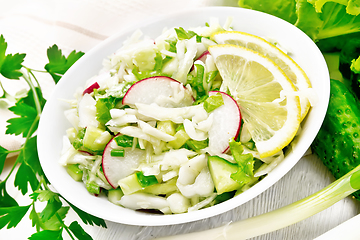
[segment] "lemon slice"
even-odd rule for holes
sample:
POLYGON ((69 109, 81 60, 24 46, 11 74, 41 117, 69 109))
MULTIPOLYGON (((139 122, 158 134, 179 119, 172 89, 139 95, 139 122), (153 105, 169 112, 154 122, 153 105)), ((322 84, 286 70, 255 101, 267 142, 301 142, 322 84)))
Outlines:
POLYGON ((234 31, 221 31, 223 32, 218 32, 212 35, 213 40, 220 44, 232 44, 242 46, 253 50, 262 54, 267 57, 271 59, 281 68, 294 84, 299 91, 300 100, 301 108, 301 119, 302 121, 308 112, 310 107, 310 103, 308 99, 305 94, 301 94, 301 90, 305 90, 311 88, 311 84, 306 74, 296 62, 281 50, 277 47, 264 39, 254 35, 242 32, 234 31))
POLYGON ((287 76, 274 61, 255 51, 239 46, 227 44, 214 45, 209 47, 209 52, 214 58, 215 63, 223 80, 222 86, 222 90, 229 90, 234 99, 238 102, 243 119, 248 124, 251 135, 262 158, 270 156, 276 153, 289 144, 294 137, 299 127, 301 120, 301 111, 299 98, 296 93, 296 88, 287 76))

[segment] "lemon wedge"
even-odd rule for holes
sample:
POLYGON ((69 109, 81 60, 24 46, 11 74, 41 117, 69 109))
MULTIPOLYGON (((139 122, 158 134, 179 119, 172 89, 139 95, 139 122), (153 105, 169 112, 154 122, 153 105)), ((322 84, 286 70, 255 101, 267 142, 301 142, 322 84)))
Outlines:
POLYGON ((259 152, 262 158, 270 156, 281 150, 291 142, 295 135, 299 127, 301 120, 301 110, 299 98, 296 93, 297 91, 293 83, 275 62, 259 53, 244 47, 228 44, 217 44, 209 47, 209 52, 213 57, 216 65, 223 80, 221 90, 230 92, 239 105, 242 117, 247 124, 248 122, 248 128, 259 152))
POLYGON ((253 50, 260 53, 274 61, 285 73, 294 84, 299 91, 301 110, 301 120, 303 120, 307 114, 310 107, 310 103, 308 99, 305 94, 301 94, 301 91, 306 89, 311 88, 311 84, 306 74, 303 70, 294 60, 273 44, 258 36, 247 33, 236 31, 222 31, 216 33, 212 35, 212 39, 219 44, 232 44, 242 46, 253 50))

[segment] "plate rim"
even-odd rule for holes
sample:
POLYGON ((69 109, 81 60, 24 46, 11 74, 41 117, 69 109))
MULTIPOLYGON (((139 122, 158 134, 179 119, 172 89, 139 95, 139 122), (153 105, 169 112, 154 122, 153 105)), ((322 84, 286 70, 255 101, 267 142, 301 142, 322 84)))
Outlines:
MULTIPOLYGON (((47 149, 45 147, 48 142, 45 134, 50 126, 45 122, 49 118, 48 113, 56 100, 55 97, 58 97, 57 90, 65 87, 72 75, 76 74, 78 68, 88 62, 91 57, 103 48, 126 36, 130 36, 135 30, 144 28, 167 20, 170 18, 174 19, 185 15, 198 13, 203 16, 204 20, 208 19, 215 14, 221 15, 244 14, 256 12, 265 18, 277 18, 276 22, 280 22, 283 26, 290 25, 292 29, 296 27, 279 18, 265 13, 243 8, 218 6, 219 7, 201 7, 190 10, 180 11, 174 14, 156 17, 148 21, 132 25, 98 44, 91 49, 70 68, 55 87, 53 92, 44 107, 39 123, 37 144, 40 163, 46 176, 52 184, 55 189, 62 189, 58 192, 71 203, 80 209, 93 215, 114 222, 131 225, 154 226, 160 226, 186 223, 208 218, 224 213, 242 205, 267 190, 288 172, 300 159, 310 145, 305 149, 300 149, 292 155, 297 156, 291 161, 284 161, 267 176, 267 181, 262 181, 246 191, 242 198, 236 197, 225 202, 227 204, 221 203, 210 208, 184 214, 164 215, 159 216, 147 214, 136 214, 142 218, 137 218, 129 219, 129 217, 109 216, 105 214, 94 214, 92 207, 81 204, 60 187, 59 180, 54 179, 49 169, 49 164, 46 159, 50 155, 45 153, 47 149), (262 188, 266 189, 263 192, 258 190, 262 188), (286 170, 281 173, 280 170, 286 170)), ((327 106, 330 89, 330 79, 325 61, 322 56, 321 60, 318 64, 326 67, 329 84, 323 86, 323 98, 321 103, 327 106)), ((309 41, 315 46, 316 54, 322 54, 310 38, 300 30, 293 30, 309 41)), ((327 107, 324 107, 316 116, 324 119, 327 107)), ((320 128, 322 121, 318 121, 315 127, 316 133, 320 128)), ((308 139, 312 142, 316 135, 314 132, 308 139)), ((126 212, 130 211, 135 212, 126 208, 126 212)), ((95 63, 103 59, 98 59, 95 63)), ((85 82, 83 79, 82 87, 85 82)), ((113 205, 118 208, 122 207, 113 205)), ((101 70, 102 64, 99 68, 101 70)), ((313 109, 308 113, 310 114, 313 109)))

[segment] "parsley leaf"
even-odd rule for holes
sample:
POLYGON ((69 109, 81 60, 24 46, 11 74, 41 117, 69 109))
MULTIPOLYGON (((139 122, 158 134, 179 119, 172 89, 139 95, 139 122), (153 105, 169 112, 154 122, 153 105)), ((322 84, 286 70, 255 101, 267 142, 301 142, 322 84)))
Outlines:
POLYGON ((1 207, 0 210, 0 229, 4 228, 7 224, 7 229, 14 227, 18 226, 17 225, 21 220, 27 212, 31 205, 27 205, 29 206, 19 206, 5 207, 1 207))
POLYGON ((69 228, 73 233, 79 240, 92 240, 92 237, 84 231, 84 230, 77 221, 73 221, 70 225, 69 228))
POLYGON ((6 43, 4 38, 2 34, 0 37, 0 73, 1 71, 1 67, 3 62, 4 62, 6 55, 7 43, 6 43))
POLYGON ((206 91, 204 87, 204 77, 205 67, 200 64, 195 64, 195 69, 194 73, 188 74, 187 79, 187 83, 191 85, 192 89, 196 92, 195 97, 196 100, 206 95, 206 91))
POLYGON ((169 47, 168 51, 176 53, 177 52, 176 45, 178 40, 176 38, 172 39, 166 40, 167 43, 168 41, 169 47))
POLYGON ((192 37, 196 36, 196 40, 197 42, 201 42, 201 38, 203 38, 194 32, 190 30, 188 31, 187 31, 181 27, 177 28, 175 28, 175 31, 179 40, 191 39, 192 37))
POLYGON ((58 194, 48 190, 37 190, 32 194, 30 195, 32 199, 37 199, 42 202, 47 201, 47 205, 46 206, 40 214, 40 219, 44 222, 48 220, 52 217, 53 217, 56 212, 62 207, 62 203, 59 198, 58 194))
MULTIPOLYGON (((24 138, 28 135, 32 135, 36 130, 38 125, 39 119, 39 112, 37 111, 33 93, 30 89, 26 98, 21 99, 13 106, 8 109, 20 117, 12 118, 7 121, 9 124, 5 127, 7 127, 6 134, 13 134, 18 135, 22 134, 24 138)), ((36 90, 40 105, 42 109, 46 102, 43 97, 39 88, 35 88, 36 90)))
POLYGON ((33 234, 27 239, 32 240, 49 240, 47 239, 56 240, 62 240, 62 229, 59 230, 54 231, 50 230, 44 230, 33 234))
POLYGON ((40 214, 40 216, 43 221, 47 221, 48 220, 52 217, 53 217, 56 212, 62 207, 62 203, 58 197, 57 196, 57 200, 50 200, 48 201, 46 206, 40 214))
POLYGON ((58 196, 60 196, 56 193, 48 190, 37 190, 30 194, 31 199, 38 199, 38 200, 43 202, 46 201, 50 201, 59 200, 58 196))
POLYGON ((105 221, 102 219, 89 214, 81 210, 73 205, 69 202, 67 200, 67 202, 71 207, 78 215, 85 224, 93 225, 94 224, 98 226, 101 226, 105 228, 107 227, 105 221))
MULTIPOLYGON (((35 97, 33 91, 29 90, 29 91, 26 97, 19 100, 19 102, 22 102, 32 107, 36 108, 35 99, 35 97)), ((36 90, 37 97, 39 101, 41 109, 42 110, 46 102, 46 100, 44 99, 40 88, 36 87, 35 88, 35 92, 36 90)))
POLYGON ((28 191, 28 183, 30 183, 31 188, 33 191, 36 190, 39 184, 39 182, 37 179, 35 174, 29 166, 23 163, 24 164, 21 164, 16 174, 14 184, 21 192, 24 196, 28 191))
POLYGON ((15 199, 14 199, 7 193, 6 188, 6 181, 2 181, 1 183, 0 181, 0 206, 3 207, 7 207, 18 206, 18 204, 15 199))
POLYGON ((57 214, 52 217, 47 221, 43 222, 42 227, 43 229, 52 230, 56 230, 60 229, 63 225, 62 219, 63 220, 66 216, 70 208, 68 207, 61 207, 56 214, 57 214), (61 221, 60 221, 58 217, 60 217, 61 221))
POLYGON ((13 55, 11 54, 6 55, 7 44, 2 34, 0 37, 0 74, 7 78, 12 79, 19 79, 23 74, 19 71, 22 67, 22 62, 23 62, 26 55, 27 54, 21 54, 17 53, 13 55))
POLYGON ((234 159, 237 163, 239 168, 237 172, 231 174, 231 178, 235 181, 239 183, 241 185, 243 185, 251 181, 252 176, 253 178, 254 165, 254 161, 253 157, 251 153, 246 154, 242 154, 243 150, 243 148, 240 142, 237 142, 233 140, 229 142, 230 150, 232 153, 234 157, 234 159))
POLYGON ((30 166, 33 172, 45 177, 45 176, 41 167, 38 155, 37 146, 37 136, 31 137, 33 138, 28 139, 26 143, 24 144, 23 148, 18 157, 18 159, 30 166))
POLYGON ((6 122, 10 123, 7 126, 6 134, 13 134, 18 135, 22 134, 24 138, 25 137, 30 133, 30 134, 34 133, 36 128, 31 128, 34 122, 37 117, 37 113, 36 109, 22 102, 18 102, 13 106, 8 109, 20 116, 20 117, 10 119, 6 122))
POLYGON ((58 201, 48 201, 47 205, 46 206, 40 214, 41 219, 44 221, 46 221, 50 219, 62 206, 62 204, 60 200, 56 200, 58 201))
POLYGON ((46 71, 50 73, 56 83, 57 83, 65 72, 80 58, 85 54, 82 52, 76 52, 75 50, 70 53, 67 58, 63 55, 61 50, 59 49, 57 45, 53 45, 53 46, 48 48, 47 53, 48 58, 49 62, 45 66, 46 71))
POLYGON ((8 150, 7 150, 4 148, 0 146, 0 174, 2 173, 4 166, 6 158, 8 154, 8 150))
POLYGON ((39 215, 36 211, 34 207, 33 207, 29 215, 29 218, 32 222, 32 227, 36 226, 36 231, 39 232, 42 227, 42 222, 39 215))
POLYGON ((36 136, 27 140, 23 148, 18 157, 17 161, 21 164, 16 174, 14 183, 19 189, 24 196, 28 191, 28 182, 34 192, 39 184, 36 174, 38 174, 41 176, 45 176, 41 167, 38 156, 37 149, 37 138, 36 136))
POLYGON ((9 79, 18 79, 23 75, 20 71, 20 70, 22 67, 22 62, 23 62, 26 55, 27 54, 21 54, 17 53, 13 55, 11 54, 9 54, 7 55, 2 63, 1 70, 1 74, 5 77, 9 79))
POLYGON ((114 108, 116 104, 117 100, 116 102, 117 99, 113 97, 110 97, 106 98, 99 98, 96 103, 96 117, 98 121, 104 125, 111 119, 110 110, 114 108))
POLYGON ((41 213, 37 213, 34 207, 32 210, 29 216, 29 217, 32 221, 32 226, 36 226, 37 231, 41 230, 39 229, 57 231, 63 227, 63 220, 66 216, 68 212, 69 208, 70 207, 61 207, 49 220, 43 221, 41 218, 41 213))

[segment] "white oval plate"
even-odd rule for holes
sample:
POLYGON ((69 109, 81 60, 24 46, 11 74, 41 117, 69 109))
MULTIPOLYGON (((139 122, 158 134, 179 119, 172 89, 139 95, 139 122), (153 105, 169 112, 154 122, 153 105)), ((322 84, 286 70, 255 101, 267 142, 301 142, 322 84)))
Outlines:
POLYGON ((48 179, 58 192, 70 202, 87 213, 104 219, 123 224, 151 226, 170 225, 194 221, 217 215, 230 210, 252 199, 270 187, 288 172, 299 160, 307 150, 315 137, 323 121, 327 108, 330 88, 328 68, 322 54, 312 40, 301 31, 289 23, 270 15, 247 9, 227 7, 208 7, 195 9, 191 11, 182 12, 134 26, 106 40, 87 53, 69 69, 59 82, 45 106, 40 120, 38 132, 38 151, 41 165, 48 179), (291 56, 303 69, 307 74, 316 92, 318 99, 316 104, 309 113, 304 123, 301 134, 296 145, 283 162, 278 166, 264 179, 247 191, 227 201, 209 208, 189 213, 173 215, 156 215, 134 211, 113 204, 104 197, 94 197, 88 193, 82 182, 75 182, 67 173, 65 169, 58 163, 62 146, 62 139, 70 125, 64 116, 64 112, 69 106, 60 99, 72 99, 76 89, 84 86, 86 81, 91 77, 97 74, 102 67, 102 61, 122 46, 123 41, 127 39, 135 30, 139 29, 147 36, 154 37, 159 36, 164 28, 179 27, 185 28, 202 26, 213 17, 217 17, 222 25, 229 16, 233 16, 233 24, 234 30, 243 31, 263 37, 267 37, 277 40, 280 44, 291 52, 291 56))

